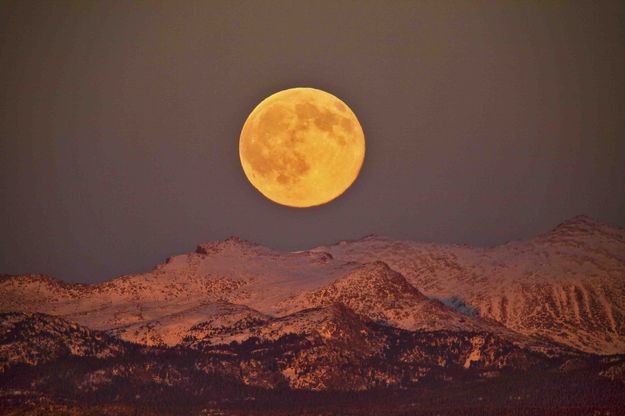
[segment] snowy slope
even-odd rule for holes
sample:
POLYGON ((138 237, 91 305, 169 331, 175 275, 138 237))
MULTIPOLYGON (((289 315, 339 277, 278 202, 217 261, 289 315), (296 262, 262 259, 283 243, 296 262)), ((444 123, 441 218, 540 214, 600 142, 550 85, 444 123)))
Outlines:
POLYGON ((625 352, 625 230, 597 223, 585 216, 579 216, 562 223, 549 233, 528 241, 513 242, 490 248, 478 248, 454 245, 439 245, 393 240, 383 237, 371 236, 355 241, 345 241, 329 247, 320 247, 312 251, 329 252, 334 258, 358 262, 378 260, 386 262, 391 268, 403 274, 409 282, 429 297, 435 298, 460 310, 496 320, 511 329, 524 334, 547 338, 585 351, 605 354, 625 352))
POLYGON ((237 305, 221 301, 212 303, 203 304, 178 312, 169 315, 165 315, 153 320, 144 321, 117 328, 111 332, 123 339, 146 345, 161 345, 174 346, 180 344, 188 337, 197 338, 211 337, 215 342, 229 336, 232 332, 238 332, 251 326, 266 322, 270 317, 243 305, 237 305))
POLYGON ((240 339, 248 328, 307 309, 323 307, 340 302, 364 317, 394 327, 410 330, 456 330, 487 331, 511 339, 520 334, 553 341, 589 352, 605 354, 625 352, 625 230, 597 223, 586 217, 576 217, 560 225, 550 232, 529 241, 514 242, 490 248, 417 243, 372 236, 357 240, 295 253, 278 252, 237 238, 202 244, 194 252, 172 257, 149 272, 121 277, 95 285, 68 284, 40 275, 0 277, 0 312, 38 312, 59 316, 93 329, 105 330, 124 339, 149 345, 175 345, 189 338, 213 337, 214 342, 221 342, 236 334, 240 339))
MULTIPOLYGON (((198 349, 203 345, 210 345, 229 344, 234 341, 242 342, 252 337, 265 341, 275 341, 287 335, 298 335, 318 337, 327 340, 339 340, 352 349, 357 349, 367 346, 363 342, 364 336, 372 332, 366 325, 367 319, 357 314, 351 309, 340 303, 334 303, 321 307, 303 309, 282 317, 272 318, 262 321, 258 321, 252 325, 243 326, 237 329, 231 329, 228 334, 224 332, 217 334, 193 334, 184 344, 198 349)), ((380 347, 382 343, 376 343, 376 348, 380 347)))
POLYGON ((359 265, 335 260, 323 253, 279 253, 237 238, 199 245, 195 252, 172 257, 148 273, 124 276, 96 285, 67 284, 45 276, 37 275, 3 277, 0 281, 0 311, 40 312, 59 316, 95 329, 107 330, 127 340, 149 344, 173 344, 181 341, 192 326, 214 317, 222 322, 213 325, 226 325, 233 322, 233 313, 258 318, 264 314, 273 314, 276 304, 303 291, 319 287, 353 269, 359 265), (226 314, 223 303, 231 304, 226 314))
POLYGON ((280 314, 291 313, 306 308, 318 307, 340 302, 369 319, 395 327, 410 330, 453 330, 492 331, 502 329, 501 325, 462 314, 444 305, 439 301, 429 299, 408 283, 406 279, 382 261, 366 264, 348 273, 322 288, 302 293, 279 303, 280 314))

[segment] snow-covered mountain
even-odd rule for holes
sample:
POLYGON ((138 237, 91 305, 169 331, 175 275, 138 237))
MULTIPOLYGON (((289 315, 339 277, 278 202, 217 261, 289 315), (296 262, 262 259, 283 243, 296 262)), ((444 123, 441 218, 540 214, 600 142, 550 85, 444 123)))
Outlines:
POLYGON ((0 277, 0 311, 50 314, 144 345, 174 345, 201 339, 214 344, 238 340, 266 330, 262 325, 277 324, 275 319, 294 315, 300 311, 341 303, 363 317, 388 326, 408 330, 486 331, 528 345, 539 339, 564 345, 588 352, 604 354, 625 353, 625 230, 600 224, 586 217, 574 217, 546 234, 529 241, 513 242, 490 248, 427 244, 370 236, 362 239, 295 253, 279 252, 236 238, 199 245, 195 252, 172 257, 149 272, 121 277, 95 285, 69 284, 41 275, 0 277))
POLYGON ((296 253, 279 252, 236 238, 199 245, 194 252, 172 257, 148 272, 120 277, 94 285, 70 284, 42 275, 0 276, 0 413, 136 414, 136 408, 172 409, 171 414, 223 414, 223 409, 238 409, 234 414, 254 414, 256 408, 274 409, 279 402, 284 414, 298 414, 299 400, 318 400, 320 414, 342 414, 342 408, 326 408, 328 397, 361 407, 360 414, 372 414, 365 399, 378 404, 378 414, 411 414, 426 398, 474 409, 479 414, 495 405, 516 410, 521 402, 535 414, 535 405, 570 407, 573 400, 583 412, 620 410, 625 394, 625 231, 578 216, 534 239, 487 248, 417 243, 372 236, 296 253), (113 402, 130 406, 126 411, 115 406, 102 410, 113 402))
POLYGON ((311 251, 330 253, 335 259, 358 262, 382 261, 403 275, 412 285, 431 298, 437 299, 464 312, 495 320, 517 332, 558 342, 588 352, 607 354, 625 352, 625 230, 598 223, 585 216, 578 216, 564 222, 551 231, 532 240, 512 242, 489 248, 478 248, 454 245, 439 245, 394 240, 372 235, 357 241, 344 241, 331 246, 317 248, 311 251))
POLYGON ((250 319, 262 319, 263 314, 275 314, 275 308, 278 303, 303 291, 319 287, 360 265, 334 260, 321 253, 280 253, 237 238, 227 240, 199 245, 195 252, 172 257, 149 272, 121 277, 96 285, 68 284, 43 275, 6 276, 0 280, 0 311, 38 312, 59 316, 94 329, 106 330, 127 340, 148 344, 162 343, 172 345, 179 343, 191 328, 203 322, 218 319, 216 326, 228 325, 246 317, 250 319))
POLYGON ((437 300, 429 299, 413 286, 399 273, 393 270, 385 262, 377 261, 362 266, 349 272, 329 284, 317 289, 303 292, 280 303, 277 310, 280 314, 291 313, 306 308, 320 307, 335 303, 341 303, 351 308, 361 315, 380 323, 407 330, 459 330, 503 332, 504 327, 494 321, 489 321, 460 313, 437 300))

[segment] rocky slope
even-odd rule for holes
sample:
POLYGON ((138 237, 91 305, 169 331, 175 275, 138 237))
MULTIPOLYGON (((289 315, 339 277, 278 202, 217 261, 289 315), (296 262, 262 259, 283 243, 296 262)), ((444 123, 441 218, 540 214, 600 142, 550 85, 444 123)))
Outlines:
MULTIPOLYGON (((397 387, 415 385, 426 379, 444 379, 470 375, 478 377, 485 372, 492 378, 504 369, 525 370, 539 366, 556 368, 565 357, 585 360, 583 355, 571 353, 555 358, 523 349, 488 332, 454 331, 404 331, 372 322, 338 302, 325 307, 308 309, 235 331, 226 342, 215 343, 212 334, 199 334, 195 337, 190 336, 177 349, 141 348, 125 343, 98 331, 93 331, 56 317, 39 314, 0 314, 0 325, 5 333, 0 340, 0 349, 4 371, 22 371, 17 366, 22 363, 40 367, 57 362, 74 362, 89 368, 104 366, 110 370, 95 372, 110 381, 113 375, 140 376, 141 371, 151 373, 141 382, 151 383, 164 377, 180 380, 186 378, 181 372, 192 371, 231 379, 233 383, 262 388, 283 388, 311 390, 366 390, 382 387, 397 387), (151 366, 163 369, 156 372, 151 366)), ((2 381, 11 384, 9 374, 2 381)))
POLYGON ((41 314, 3 313, 0 316, 0 374, 4 372, 10 367, 20 364, 37 365, 69 357, 85 357, 108 358, 122 355, 132 348, 125 343, 100 331, 94 331, 71 322, 59 318, 41 314))
POLYGON ((605 354, 625 352, 625 230, 598 223, 585 216, 579 216, 562 223, 550 232, 528 241, 513 242, 490 248, 476 248, 465 246, 425 244, 371 236, 355 241, 344 241, 332 246, 320 247, 312 251, 329 253, 336 259, 355 262, 382 261, 406 277, 409 282, 429 297, 438 299, 462 312, 496 320, 514 331, 559 342, 584 351, 605 354))
POLYGON ((458 405, 467 414, 596 414, 615 414, 625 396, 622 375, 625 364, 623 357, 601 357, 571 352, 553 356, 525 350, 489 332, 453 331, 406 331, 370 321, 341 304, 335 303, 325 307, 309 309, 254 325, 250 335, 241 342, 213 343, 209 332, 174 348, 134 346, 58 318, 39 314, 0 314, 0 326, 5 334, 0 340, 0 349, 4 363, 0 378, 0 414, 156 414, 160 415, 255 414, 415 414, 415 404, 425 414, 456 414, 458 405), (432 393, 437 397, 430 412, 423 410, 432 393), (555 408, 562 408, 564 413, 552 413, 555 408), (504 410, 492 412, 498 405, 504 410))

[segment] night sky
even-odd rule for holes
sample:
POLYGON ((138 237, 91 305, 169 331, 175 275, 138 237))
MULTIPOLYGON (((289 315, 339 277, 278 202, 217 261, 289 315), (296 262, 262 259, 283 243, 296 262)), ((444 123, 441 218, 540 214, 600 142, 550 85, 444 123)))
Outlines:
POLYGON ((3 1, 0 7, 0 273, 42 272, 70 281, 92 282, 148 269, 170 255, 192 251, 198 243, 236 235, 280 250, 297 250, 374 233, 412 240, 490 245, 533 236, 574 215, 584 213, 604 222, 625 226, 625 1, 582 2, 340 1, 313 2, 167 1, 3 1), (279 90, 299 86, 323 89, 343 99, 357 115, 365 132, 368 152, 359 178, 343 196, 327 205, 308 209, 293 209, 270 202, 249 184, 240 166, 237 141, 245 118, 260 100, 279 90))

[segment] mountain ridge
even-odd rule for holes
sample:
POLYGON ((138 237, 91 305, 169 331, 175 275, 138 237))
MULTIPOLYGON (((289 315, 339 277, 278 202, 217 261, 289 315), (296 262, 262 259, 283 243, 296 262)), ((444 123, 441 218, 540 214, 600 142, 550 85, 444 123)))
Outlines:
POLYGON ((497 326, 517 334, 596 353, 608 354, 625 352, 625 230, 596 222, 586 216, 576 216, 561 223, 548 232, 529 240, 511 242, 490 248, 411 242, 372 235, 298 252, 279 252, 237 237, 199 244, 194 252, 172 256, 148 272, 122 276, 96 284, 67 283, 44 275, 3 276, 0 280, 0 312, 39 312, 60 316, 98 330, 104 330, 130 341, 151 344, 175 345, 191 334, 191 329, 209 319, 220 308, 211 305, 228 304, 234 314, 254 320, 263 317, 277 317, 339 301, 363 315, 407 330, 428 329, 487 329, 497 332, 497 326), (426 304, 429 312, 416 314, 426 304), (431 322, 426 325, 422 317, 427 315, 431 322), (205 310, 205 316, 194 311, 205 310))
POLYGON ((483 317, 496 320, 513 330, 527 335, 542 337, 590 352, 617 353, 625 351, 625 230, 596 222, 586 216, 576 216, 560 224, 548 232, 530 240, 516 241, 488 248, 476 248, 458 245, 440 245, 373 237, 312 249, 331 253, 334 258, 349 261, 382 260, 404 275, 409 282, 429 297, 439 299, 451 306, 455 303, 483 317))

